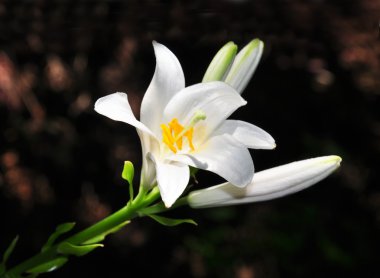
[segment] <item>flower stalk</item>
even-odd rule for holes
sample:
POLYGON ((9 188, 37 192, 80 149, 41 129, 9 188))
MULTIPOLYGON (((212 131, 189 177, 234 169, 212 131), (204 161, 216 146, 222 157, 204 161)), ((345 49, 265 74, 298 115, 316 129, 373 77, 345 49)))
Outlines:
MULTIPOLYGON (((133 201, 107 217, 91 226, 71 236, 60 242, 55 244, 36 255, 14 267, 8 270, 2 277, 6 278, 19 277, 25 273, 31 273, 31 271, 41 265, 45 264, 62 256, 67 257, 67 254, 62 254, 59 247, 67 243, 74 246, 85 246, 90 242, 95 242, 99 239, 103 240, 105 236, 120 229, 130 222, 133 219, 137 217, 145 217, 147 214, 139 212, 148 207, 159 198, 159 192, 156 186, 154 189, 149 192, 145 190, 140 190, 139 193, 133 201)), ((166 209, 162 206, 162 210, 154 210, 157 212, 161 212, 166 209)), ((54 270, 53 266, 52 268, 45 272, 48 272, 54 270)))

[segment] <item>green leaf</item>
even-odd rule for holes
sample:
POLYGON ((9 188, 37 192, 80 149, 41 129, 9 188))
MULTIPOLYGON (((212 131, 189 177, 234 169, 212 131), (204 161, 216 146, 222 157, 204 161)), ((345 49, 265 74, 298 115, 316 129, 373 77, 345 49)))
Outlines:
POLYGON ((6 270, 6 264, 17 243, 19 238, 18 234, 12 241, 6 250, 3 255, 2 261, 0 265, 0 275, 4 274, 6 270))
POLYGON ((3 256, 2 264, 4 264, 5 265, 9 257, 13 251, 18 241, 19 237, 18 234, 12 241, 11 243, 6 250, 3 256))
POLYGON ((46 250, 52 246, 57 238, 61 235, 70 231, 74 228, 75 224, 75 222, 66 222, 68 223, 64 223, 57 226, 55 232, 51 235, 50 236, 47 241, 43 246, 41 250, 42 250, 42 252, 46 250))
POLYGON ((68 260, 68 258, 64 256, 61 256, 56 258, 42 264, 38 266, 28 270, 27 273, 36 274, 50 272, 55 270, 59 268, 65 264, 68 260))
POLYGON ((84 245, 80 246, 71 244, 67 242, 64 242, 58 245, 57 251, 62 254, 69 255, 81 256, 85 255, 90 252, 99 247, 103 247, 105 245, 101 244, 94 244, 84 245))
POLYGON ((150 214, 152 215, 147 215, 159 223, 165 226, 176 226, 185 223, 194 224, 192 225, 197 225, 197 224, 194 220, 190 219, 174 219, 150 214))
POLYGON ((86 245, 102 242, 105 238, 106 236, 110 234, 115 233, 131 222, 132 221, 128 220, 119 225, 95 237, 84 242, 83 244, 86 245))

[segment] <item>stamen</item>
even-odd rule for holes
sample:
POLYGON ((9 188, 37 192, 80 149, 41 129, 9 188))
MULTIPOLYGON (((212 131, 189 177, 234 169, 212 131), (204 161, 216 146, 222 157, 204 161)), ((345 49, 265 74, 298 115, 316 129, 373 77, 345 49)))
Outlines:
POLYGON ((171 129, 165 125, 163 124, 160 125, 160 126, 163 131, 163 141, 175 154, 177 151, 177 150, 174 146, 174 139, 172 135, 171 129))
POLYGON ((192 140, 193 139, 194 127, 199 121, 206 119, 206 114, 202 111, 196 111, 189 124, 186 128, 180 124, 176 118, 173 118, 167 125, 163 124, 160 125, 162 132, 163 141, 169 148, 169 149, 175 153, 179 150, 182 150, 183 144, 183 137, 186 137, 190 148, 193 152, 195 149, 192 140))
POLYGON ((173 139, 177 146, 179 150, 182 150, 182 139, 181 135, 179 138, 179 134, 184 130, 184 127, 183 126, 179 124, 178 120, 175 117, 169 124, 170 128, 172 129, 174 133, 174 137, 173 139))
POLYGON ((189 144, 190 147, 193 152, 195 149, 192 142, 194 128, 193 127, 191 128, 186 132, 185 136, 187 137, 189 144))

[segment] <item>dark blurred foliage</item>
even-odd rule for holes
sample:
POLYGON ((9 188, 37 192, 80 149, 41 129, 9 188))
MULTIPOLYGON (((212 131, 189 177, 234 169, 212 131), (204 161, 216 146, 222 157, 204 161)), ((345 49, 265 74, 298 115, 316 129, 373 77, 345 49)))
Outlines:
MULTIPOLYGON (((236 207, 202 210, 181 209, 168 215, 194 218, 200 226, 185 225, 169 229, 147 219, 136 219, 123 231, 106 240, 106 247, 82 258, 73 258, 70 263, 49 277, 81 276, 86 277, 129 277, 155 275, 170 277, 380 277, 379 249, 380 193, 379 187, 380 169, 380 36, 379 32, 380 2, 371 0, 331 1, 316 0, 224 1, 78 1, 0 1, 0 209, 1 213, 0 250, 4 250, 14 236, 20 233, 20 241, 11 259, 14 264, 36 253, 57 224, 68 221, 77 221, 77 230, 89 225, 125 204, 129 195, 126 185, 120 178, 123 160, 132 160, 138 167, 141 162, 140 144, 133 128, 98 115, 93 110, 93 103, 97 98, 116 91, 126 91, 137 116, 140 102, 153 74, 155 63, 151 41, 156 40, 168 46, 181 61, 188 84, 198 83, 213 55, 226 42, 232 40, 242 46, 254 37, 262 38, 266 45, 262 61, 252 81, 243 94, 249 104, 233 115, 258 125, 272 134, 279 146, 274 151, 253 151, 253 156, 257 170, 315 156, 334 154, 344 157, 341 169, 328 179, 305 191, 282 199, 236 207)), ((220 179, 203 171, 199 176, 199 187, 218 183, 220 179)))

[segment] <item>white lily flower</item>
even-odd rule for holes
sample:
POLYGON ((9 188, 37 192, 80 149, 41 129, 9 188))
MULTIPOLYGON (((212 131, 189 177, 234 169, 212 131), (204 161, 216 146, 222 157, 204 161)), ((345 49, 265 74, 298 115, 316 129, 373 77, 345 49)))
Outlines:
POLYGON ((340 166, 341 158, 338 156, 326 156, 294 162, 255 173, 254 177, 249 185, 243 188, 239 188, 232 186, 229 182, 204 189, 191 192, 188 197, 189 205, 194 208, 198 208, 215 207, 242 204, 268 200, 277 198, 300 191, 320 181, 329 175, 340 166))
POLYGON ((153 42, 156 59, 156 67, 154 75, 141 104, 140 122, 133 114, 125 93, 115 93, 98 99, 95 105, 95 110, 99 113, 117 121, 121 121, 136 127, 141 140, 143 156, 143 165, 141 181, 145 187, 152 187, 157 183, 163 200, 166 206, 170 207, 184 191, 189 181, 189 166, 211 171, 219 175, 235 186, 243 187, 251 182, 254 172, 252 159, 247 148, 256 148, 269 149, 275 146, 273 138, 260 128, 245 122, 233 120, 225 120, 238 108, 246 104, 245 100, 230 86, 222 82, 210 82, 197 84, 185 88, 185 81, 181 66, 175 55, 161 43, 153 42))
POLYGON ((263 53, 264 43, 258 39, 254 39, 249 43, 236 55, 237 46, 233 42, 229 42, 220 49, 211 62, 203 78, 202 82, 207 82, 219 80, 225 82, 234 88, 241 94, 246 87, 257 67, 263 53))

